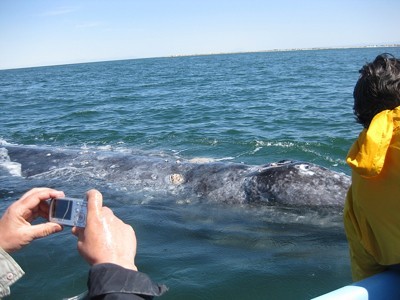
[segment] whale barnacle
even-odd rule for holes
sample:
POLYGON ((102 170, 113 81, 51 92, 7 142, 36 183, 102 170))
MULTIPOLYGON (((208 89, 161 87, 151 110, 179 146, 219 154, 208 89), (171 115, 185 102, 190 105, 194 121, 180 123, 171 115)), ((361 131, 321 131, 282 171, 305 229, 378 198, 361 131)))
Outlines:
POLYGON ((179 185, 183 183, 184 181, 184 177, 180 174, 171 174, 169 177, 170 180, 172 184, 177 185, 179 185))

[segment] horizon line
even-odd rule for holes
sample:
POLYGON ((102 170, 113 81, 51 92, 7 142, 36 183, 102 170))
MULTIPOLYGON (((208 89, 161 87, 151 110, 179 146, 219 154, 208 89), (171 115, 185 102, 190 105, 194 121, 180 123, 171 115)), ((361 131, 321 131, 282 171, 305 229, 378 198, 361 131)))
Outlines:
POLYGON ((120 58, 100 60, 76 62, 66 63, 57 63, 46 65, 31 66, 19 67, 6 68, 4 69, 0 68, 0 71, 35 68, 46 67, 51 67, 73 65, 94 63, 113 62, 131 60, 166 58, 190 57, 201 56, 226 55, 260 53, 284 52, 297 51, 311 51, 343 49, 352 49, 375 48, 389 48, 400 47, 400 43, 395 43, 391 44, 372 44, 361 46, 344 46, 322 47, 295 48, 290 48, 278 49, 280 48, 265 50, 244 51, 222 52, 202 53, 169 55, 161 56, 140 57, 132 58, 120 58))

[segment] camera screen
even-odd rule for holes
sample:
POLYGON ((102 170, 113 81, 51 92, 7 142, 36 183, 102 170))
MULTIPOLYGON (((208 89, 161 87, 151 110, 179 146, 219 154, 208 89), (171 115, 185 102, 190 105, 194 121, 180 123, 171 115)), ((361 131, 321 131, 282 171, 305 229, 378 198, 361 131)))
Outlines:
POLYGON ((70 220, 71 218, 72 211, 73 205, 72 201, 60 199, 56 200, 55 201, 53 207, 53 217, 60 219, 70 220))

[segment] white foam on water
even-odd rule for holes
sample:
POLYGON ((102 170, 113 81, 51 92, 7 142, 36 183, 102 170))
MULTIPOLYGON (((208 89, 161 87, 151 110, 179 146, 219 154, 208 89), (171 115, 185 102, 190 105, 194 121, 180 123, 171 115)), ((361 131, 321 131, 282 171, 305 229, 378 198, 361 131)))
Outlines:
POLYGON ((21 165, 20 163, 14 162, 11 161, 9 156, 8 153, 7 149, 3 148, 0 148, 0 167, 1 169, 6 171, 7 172, 12 176, 17 176, 21 177, 22 176, 21 165))

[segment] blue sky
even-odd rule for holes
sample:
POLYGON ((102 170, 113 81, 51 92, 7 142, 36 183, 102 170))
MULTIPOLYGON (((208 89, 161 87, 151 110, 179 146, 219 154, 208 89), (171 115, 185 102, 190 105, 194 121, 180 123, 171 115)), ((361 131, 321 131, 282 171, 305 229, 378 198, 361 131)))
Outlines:
POLYGON ((400 8, 400 0, 200 0, 67 0, 0 0, 0 69, 97 61, 165 56, 248 51, 260 51, 276 49, 326 47, 361 46, 375 44, 400 44, 400 19, 398 15, 400 8))

